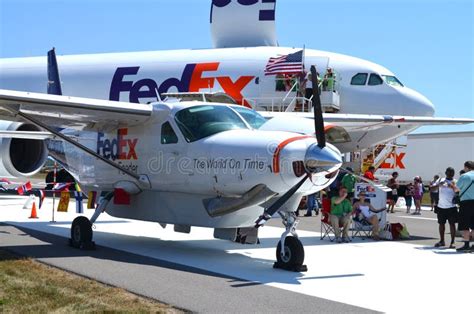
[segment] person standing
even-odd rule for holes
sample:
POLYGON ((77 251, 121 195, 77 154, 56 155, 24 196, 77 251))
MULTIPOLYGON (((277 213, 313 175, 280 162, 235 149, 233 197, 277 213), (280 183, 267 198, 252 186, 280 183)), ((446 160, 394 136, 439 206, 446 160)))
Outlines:
POLYGON ((412 203, 415 190, 414 186, 412 182, 411 182, 407 184, 405 192, 405 196, 404 196, 407 209, 407 213, 409 214, 411 210, 412 203))
POLYGON ((354 190, 356 181, 356 177, 352 174, 353 170, 351 167, 347 167, 346 170, 349 171, 343 177, 341 181, 341 186, 346 188, 348 193, 348 197, 351 202, 354 196, 354 190))
POLYGON ((331 204, 330 221, 335 233, 337 243, 346 242, 346 243, 350 242, 348 234, 349 229, 352 219, 352 206, 351 202, 347 198, 347 189, 343 187, 339 188, 338 196, 331 197, 331 204), (341 224, 343 228, 343 237, 341 240, 340 229, 341 224))
POLYGON ((469 247, 471 237, 474 237, 474 161, 466 161, 464 164, 465 173, 459 179, 456 186, 456 191, 460 193, 460 200, 459 219, 458 228, 462 233, 464 244, 462 247, 457 248, 457 252, 468 252, 474 250, 474 246, 469 247))
POLYGON ((453 201, 455 194, 456 187, 455 186, 456 182, 454 179, 455 171, 452 167, 448 167, 445 172, 446 177, 442 179, 437 183, 439 188, 439 201, 436 208, 435 213, 436 211, 439 227, 440 241, 435 244, 435 247, 441 247, 445 246, 445 241, 444 237, 445 233, 445 226, 447 220, 450 226, 451 241, 449 248, 454 248, 456 229, 455 223, 456 223, 458 214, 456 205, 453 201))
POLYGON ((423 185, 420 177, 418 176, 414 178, 414 193, 413 197, 415 204, 415 212, 412 214, 415 215, 421 215, 421 202, 423 195, 423 185))
POLYGON ((319 213, 319 206, 317 198, 317 193, 313 193, 315 194, 311 194, 306 197, 307 201, 306 202, 307 207, 307 211, 305 215, 303 216, 307 217, 311 217, 312 215, 312 213, 313 209, 316 213, 316 217, 319 213))
POLYGON ((387 212, 394 213, 394 209, 396 204, 398 200, 398 192, 399 184, 397 180, 398 176, 398 172, 394 172, 393 171, 392 176, 388 181, 387 186, 388 187, 393 190, 389 193, 388 198, 389 196, 389 207, 387 212))
POLYGON ((430 196, 431 210, 432 212, 437 205, 438 205, 439 197, 439 183, 440 179, 439 175, 435 175, 432 181, 430 181, 429 190, 430 188, 430 196))

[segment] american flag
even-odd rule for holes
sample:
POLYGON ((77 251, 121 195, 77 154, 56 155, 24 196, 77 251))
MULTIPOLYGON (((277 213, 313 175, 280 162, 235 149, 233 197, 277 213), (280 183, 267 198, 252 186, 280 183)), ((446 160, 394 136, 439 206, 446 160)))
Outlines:
POLYGON ((265 68, 265 75, 290 74, 295 74, 303 72, 303 50, 296 52, 291 54, 275 57, 270 58, 265 68))

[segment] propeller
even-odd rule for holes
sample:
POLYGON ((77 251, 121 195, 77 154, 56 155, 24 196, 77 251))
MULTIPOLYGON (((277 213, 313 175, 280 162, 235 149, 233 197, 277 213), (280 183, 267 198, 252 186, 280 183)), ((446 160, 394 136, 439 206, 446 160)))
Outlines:
POLYGON ((324 128, 324 122, 323 118, 321 101, 320 96, 318 78, 316 68, 313 64, 310 69, 313 89, 313 95, 312 99, 314 116, 315 132, 316 138, 318 143, 318 147, 323 148, 326 146, 326 140, 324 128))
POLYGON ((334 153, 332 150, 325 149, 326 141, 324 130, 324 122, 320 97, 316 67, 313 65, 311 68, 311 73, 313 89, 313 98, 312 96, 313 105, 315 133, 317 141, 317 147, 314 148, 310 146, 306 157, 311 157, 311 163, 306 162, 306 168, 313 170, 306 173, 306 176, 274 202, 271 206, 267 208, 261 216, 256 220, 255 225, 256 228, 260 227, 267 221, 292 197, 311 175, 312 171, 319 171, 318 167, 322 167, 334 165, 335 160, 334 153))

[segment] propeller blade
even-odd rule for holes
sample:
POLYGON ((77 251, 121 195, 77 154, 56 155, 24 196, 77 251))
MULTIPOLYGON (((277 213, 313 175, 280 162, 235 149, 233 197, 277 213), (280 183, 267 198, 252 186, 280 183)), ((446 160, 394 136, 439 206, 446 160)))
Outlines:
POLYGON ((322 108, 318 84, 319 84, 317 74, 316 68, 313 64, 310 69, 311 73, 313 90, 313 95, 312 99, 314 118, 315 129, 315 133, 319 148, 324 148, 326 145, 326 140, 324 128, 324 123, 322 111, 322 108))
POLYGON ((279 198, 268 208, 264 211, 264 212, 258 219, 255 223, 255 227, 257 228, 262 225, 263 222, 267 221, 279 210, 281 206, 285 204, 296 192, 304 183, 309 177, 309 174, 306 174, 305 177, 279 198))

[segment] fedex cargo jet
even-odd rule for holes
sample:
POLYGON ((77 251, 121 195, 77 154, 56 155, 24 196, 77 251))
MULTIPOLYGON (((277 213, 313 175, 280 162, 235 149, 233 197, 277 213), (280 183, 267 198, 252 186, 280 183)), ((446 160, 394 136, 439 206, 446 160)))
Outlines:
MULTIPOLYGON (((264 116, 272 121, 263 127, 269 130, 297 131, 301 133, 311 133, 313 129, 311 120, 301 124, 300 119, 292 120, 288 116, 298 116, 313 119, 311 114, 297 114, 292 111, 309 111, 311 100, 305 97, 305 87, 309 87, 307 73, 311 65, 315 65, 322 78, 330 68, 334 74, 331 90, 322 88, 321 96, 323 109, 336 125, 342 126, 347 131, 334 142, 342 152, 364 149, 407 133, 422 125, 464 123, 470 121, 462 120, 433 118, 434 106, 426 97, 406 86, 388 69, 375 63, 345 55, 311 49, 279 47, 276 40, 275 23, 276 0, 212 0, 210 20, 214 49, 199 49, 61 56, 58 59, 64 95, 137 103, 148 103, 159 100, 167 93, 183 93, 194 92, 209 93, 222 92, 230 96, 233 102, 265 112, 264 116), (344 114, 362 114, 358 123, 337 120, 344 114), (274 111, 285 111, 284 118, 274 111), (377 115, 368 120, 366 115, 377 115)), ((47 80, 46 57, 0 59, 0 89, 45 93, 47 80)))

